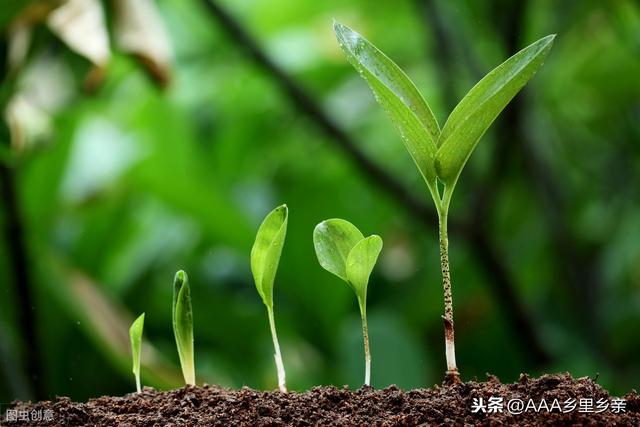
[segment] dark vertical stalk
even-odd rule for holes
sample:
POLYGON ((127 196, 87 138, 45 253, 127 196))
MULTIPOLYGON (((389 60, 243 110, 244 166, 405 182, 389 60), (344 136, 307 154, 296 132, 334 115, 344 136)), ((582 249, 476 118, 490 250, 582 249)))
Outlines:
POLYGON ((23 341, 23 354, 32 390, 37 399, 44 399, 45 393, 42 371, 40 347, 36 329, 36 320, 35 305, 33 293, 33 282, 29 272, 27 250, 25 244, 24 229, 19 207, 15 170, 4 163, 0 163, 0 197, 4 211, 4 217, 3 232, 8 251, 9 268, 11 272, 17 300, 18 318, 21 329, 21 337, 23 341))
POLYGON ((32 396, 25 376, 21 364, 16 359, 16 355, 9 345, 9 340, 4 325, 0 324, 0 366, 2 370, 2 374, 0 374, 0 379, 4 379, 9 388, 11 395, 16 398, 22 400, 29 400, 32 396))
MULTIPOLYGON (((8 266, 15 291, 18 319, 21 330, 21 337, 23 341, 23 357, 32 391, 36 399, 43 399, 45 395, 45 389, 43 380, 40 347, 36 329, 35 304, 33 294, 33 281, 29 271, 27 251, 25 241, 23 219, 21 215, 16 171, 14 167, 0 160, 0 198, 4 216, 2 230, 8 253, 8 266)), ((7 85, 11 85, 6 59, 7 47, 5 38, 0 38, 0 84, 4 86, 0 92, 4 97, 0 101, 0 112, 4 112, 7 85)), ((0 123, 3 127, 0 131, 0 144, 8 144, 9 136, 4 123, 0 123)))

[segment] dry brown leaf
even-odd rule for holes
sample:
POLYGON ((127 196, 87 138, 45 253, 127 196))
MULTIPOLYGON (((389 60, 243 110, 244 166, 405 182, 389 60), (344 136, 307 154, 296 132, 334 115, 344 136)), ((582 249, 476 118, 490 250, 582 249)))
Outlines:
POLYGON ((29 25, 19 24, 20 25, 12 26, 8 31, 8 60, 9 72, 13 74, 25 63, 32 37, 32 29, 29 25))
POLYGON ((152 76, 160 85, 165 86, 169 83, 171 66, 173 54, 171 45, 163 22, 153 0, 114 0, 115 14, 115 39, 121 49, 126 52, 135 55, 141 62, 152 76))
POLYGON ((102 68, 106 66, 111 56, 108 34, 103 9, 99 0, 69 0, 48 14, 47 21, 49 28, 73 50, 77 53, 86 58, 95 65, 102 68))
POLYGON ((48 54, 41 54, 36 56, 20 71, 15 89, 5 108, 4 115, 10 131, 12 147, 19 152, 38 142, 45 141, 50 137, 53 132, 52 116, 58 112, 71 98, 74 90, 71 72, 65 63, 48 54))

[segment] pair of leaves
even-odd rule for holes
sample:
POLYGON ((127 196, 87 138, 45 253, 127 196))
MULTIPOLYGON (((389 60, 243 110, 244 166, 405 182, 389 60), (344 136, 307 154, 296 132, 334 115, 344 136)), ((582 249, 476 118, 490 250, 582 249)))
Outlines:
POLYGON ((356 294, 362 310, 365 304, 369 278, 383 245, 382 239, 377 234, 365 238, 361 232, 351 223, 342 219, 330 219, 322 222, 316 226, 313 235, 314 244, 317 257, 320 264, 323 268, 346 281, 356 294))
POLYGON ((441 131, 430 108, 413 83, 403 71, 383 53, 358 33, 335 21, 334 28, 339 44, 350 62, 367 81, 378 102, 388 114, 400 133, 404 144, 434 195, 437 178, 452 189, 469 157, 481 137, 498 115, 542 65, 552 45, 555 35, 546 36, 515 54, 489 73, 474 86, 454 109, 441 131))
POLYGON ((185 384, 195 385, 194 350, 193 323, 193 315, 191 302, 189 281, 186 272, 180 270, 176 274, 174 279, 172 317, 173 329, 185 384))
POLYGON ((273 310, 273 285, 286 235, 288 220, 288 207, 284 204, 270 212, 264 220, 259 229, 251 253, 251 268, 256 287, 264 303, 269 309, 273 310))
POLYGON ((142 313, 131 325, 129 332, 131 342, 132 358, 132 371, 135 375, 137 390, 139 392, 141 391, 140 378, 141 347, 143 329, 144 325, 145 313, 142 313))

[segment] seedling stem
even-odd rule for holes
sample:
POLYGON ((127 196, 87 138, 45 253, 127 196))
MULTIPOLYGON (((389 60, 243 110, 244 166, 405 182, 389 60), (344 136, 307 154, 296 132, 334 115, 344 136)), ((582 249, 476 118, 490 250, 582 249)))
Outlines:
POLYGON ((366 314, 366 307, 365 302, 361 302, 360 305, 361 316, 363 336, 365 356, 365 379, 364 383, 366 386, 370 386, 371 356, 369 344, 368 328, 366 314))
POLYGON ((277 336, 274 317, 273 309, 267 306, 269 321, 273 343, 275 351, 274 355, 275 363, 276 363, 278 380, 279 390, 282 392, 287 392, 285 376, 285 371, 280 349, 279 342, 277 336))
POLYGON ((445 380, 447 382, 456 383, 460 382, 460 378, 455 357, 455 348, 453 312, 452 289, 450 274, 448 248, 448 239, 447 226, 448 210, 452 192, 452 187, 445 186, 442 199, 437 204, 439 223, 439 241, 441 270, 443 283, 444 299, 444 314, 443 318, 444 322, 445 349, 447 368, 445 380))

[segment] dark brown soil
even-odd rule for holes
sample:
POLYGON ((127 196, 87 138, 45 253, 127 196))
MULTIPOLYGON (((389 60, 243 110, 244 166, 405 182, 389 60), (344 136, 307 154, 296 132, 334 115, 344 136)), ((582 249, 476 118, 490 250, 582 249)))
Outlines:
POLYGON ((534 380, 523 374, 515 384, 503 384, 495 377, 489 375, 486 382, 471 382, 449 386, 403 391, 394 386, 381 390, 366 388, 354 391, 332 387, 318 387, 303 393, 260 392, 251 389, 229 390, 213 386, 189 387, 163 392, 148 388, 139 394, 130 394, 123 397, 103 397, 90 400, 86 403, 75 403, 66 398, 31 404, 15 403, 8 413, 4 407, 1 425, 130 426, 303 426, 318 425, 344 426, 487 425, 536 425, 640 426, 640 396, 634 391, 623 397, 623 406, 590 378, 573 379, 567 374, 543 376, 534 380), (480 404, 481 397, 487 412, 474 412, 474 404, 480 404), (6 416, 24 418, 28 415, 32 421, 7 421, 6 416), (522 402, 521 414, 515 415, 509 412, 518 409, 519 403, 510 402, 522 402), (489 412, 489 402, 496 404, 490 406, 498 412, 489 412), (53 421, 44 422, 45 416, 53 417, 53 421))

